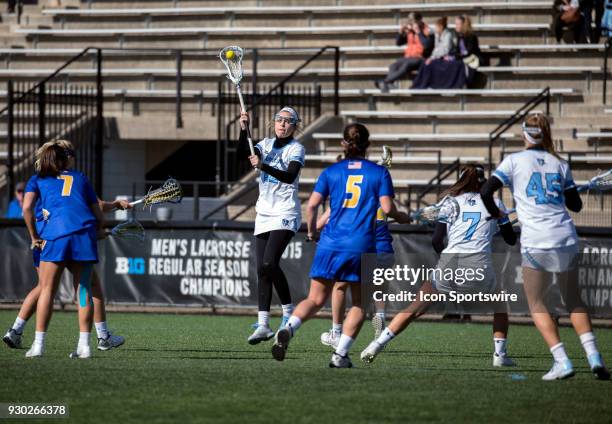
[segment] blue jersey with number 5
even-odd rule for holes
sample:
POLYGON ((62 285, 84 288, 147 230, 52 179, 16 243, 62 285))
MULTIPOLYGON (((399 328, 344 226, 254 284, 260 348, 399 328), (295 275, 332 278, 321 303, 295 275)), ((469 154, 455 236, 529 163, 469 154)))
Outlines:
POLYGON ((493 174, 498 179, 511 188, 516 206, 518 218, 521 224, 521 245, 525 247, 547 249, 562 247, 576 244, 578 240, 573 222, 565 206, 564 191, 575 186, 569 166, 565 161, 539 148, 532 148, 507 156, 493 174))
POLYGON ((353 160, 346 159, 325 169, 317 181, 314 191, 322 195, 324 199, 329 197, 331 213, 329 220, 322 233, 318 247, 325 249, 362 253, 375 251, 375 227, 377 211, 379 206, 379 198, 383 196, 394 196, 391 177, 387 169, 365 159, 353 160))
POLYGON ((54 240, 96 225, 96 219, 90 209, 90 205, 97 203, 97 197, 86 176, 78 171, 68 170, 55 177, 40 177, 36 175, 30 178, 26 186, 26 192, 32 192, 37 194, 39 206, 42 210, 43 225, 37 225, 42 239, 47 240, 54 240))

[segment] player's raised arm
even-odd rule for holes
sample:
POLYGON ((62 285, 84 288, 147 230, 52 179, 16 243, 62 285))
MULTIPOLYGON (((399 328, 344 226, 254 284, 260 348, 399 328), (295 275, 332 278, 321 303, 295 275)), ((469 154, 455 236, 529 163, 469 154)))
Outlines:
POLYGON ((116 200, 111 202, 102 200, 103 199, 98 198, 98 204, 100 208, 103 213, 107 213, 111 212, 115 210, 124 210, 134 208, 127 200, 116 200))
POLYGON ((386 216, 393 218, 397 223, 403 223, 407 224, 411 222, 411 219, 409 215, 405 213, 398 210, 391 196, 381 196, 380 201, 381 207, 386 216))

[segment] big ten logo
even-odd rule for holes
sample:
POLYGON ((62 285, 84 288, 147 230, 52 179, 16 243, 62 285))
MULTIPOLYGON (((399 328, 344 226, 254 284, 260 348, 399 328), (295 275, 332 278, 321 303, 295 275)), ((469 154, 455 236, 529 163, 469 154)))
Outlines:
POLYGON ((302 256, 302 243, 301 241, 297 241, 295 242, 291 242, 287 247, 283 253, 282 258, 285 259, 300 259, 302 256))
POLYGON ((115 274, 130 274, 141 275, 145 274, 145 262, 144 258, 136 258, 116 257, 116 265, 115 274))

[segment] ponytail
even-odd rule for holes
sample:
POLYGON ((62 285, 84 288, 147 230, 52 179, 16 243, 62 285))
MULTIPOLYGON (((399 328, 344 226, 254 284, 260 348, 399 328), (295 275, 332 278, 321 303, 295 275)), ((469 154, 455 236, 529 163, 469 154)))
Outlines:
POLYGON ((370 134, 367 128, 362 124, 354 123, 345 127, 343 134, 344 139, 343 144, 345 148, 345 157, 350 158, 365 157, 366 151, 370 144, 369 139, 370 134))

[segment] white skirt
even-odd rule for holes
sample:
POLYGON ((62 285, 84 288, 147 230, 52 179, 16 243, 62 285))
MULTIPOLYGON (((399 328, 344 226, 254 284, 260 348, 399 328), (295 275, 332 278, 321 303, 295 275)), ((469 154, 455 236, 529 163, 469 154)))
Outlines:
POLYGON ((278 216, 272 216, 256 214, 255 227, 254 235, 256 235, 277 230, 287 230, 295 232, 299 230, 301 223, 301 214, 294 215, 290 214, 278 216))

